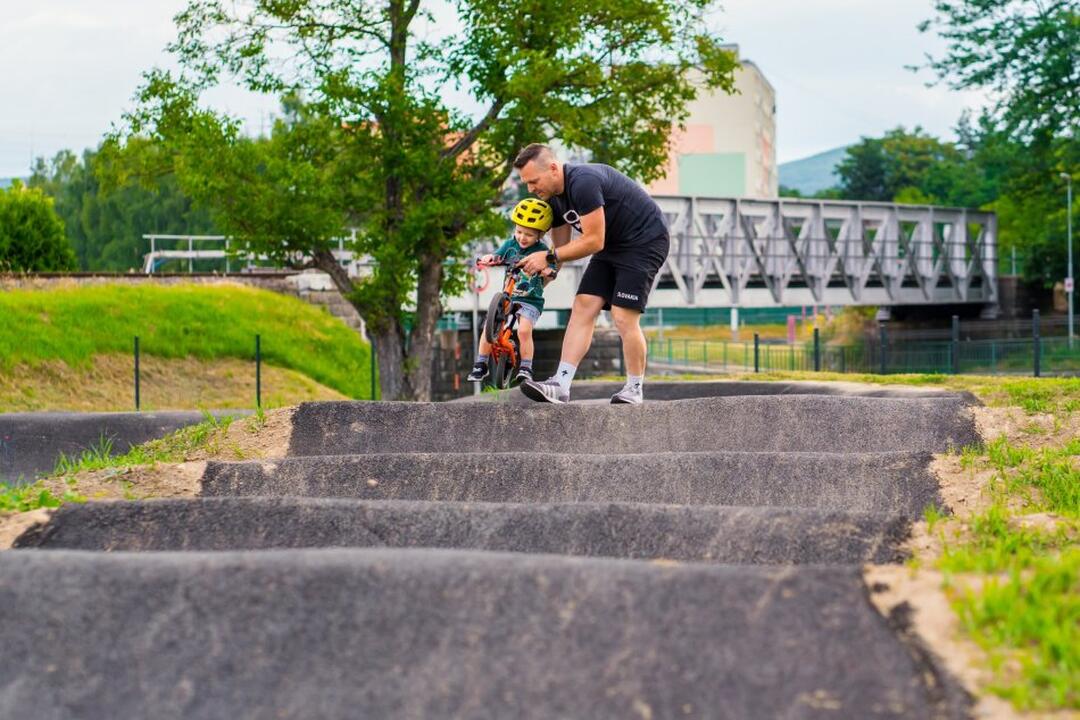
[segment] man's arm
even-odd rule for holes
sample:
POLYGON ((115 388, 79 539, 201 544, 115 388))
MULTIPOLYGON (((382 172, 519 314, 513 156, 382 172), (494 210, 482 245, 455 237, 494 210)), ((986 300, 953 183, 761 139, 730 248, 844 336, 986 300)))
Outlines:
MULTIPOLYGON (((575 239, 567 241, 569 234, 569 224, 552 230, 552 238, 557 259, 560 264, 595 254, 604 248, 606 226, 603 206, 601 206, 580 218, 582 234, 575 239)), ((539 253, 533 253, 517 264, 528 274, 541 273, 548 263, 545 256, 539 253)))
POLYGON ((604 211, 604 207, 600 206, 580 219, 582 234, 557 249, 557 255, 560 263, 578 259, 600 252, 604 248, 606 224, 604 211))

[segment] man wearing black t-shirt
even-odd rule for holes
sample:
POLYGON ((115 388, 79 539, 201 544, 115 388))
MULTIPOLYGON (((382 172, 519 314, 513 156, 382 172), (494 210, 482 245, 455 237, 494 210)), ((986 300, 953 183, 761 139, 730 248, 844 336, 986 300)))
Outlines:
POLYGON ((622 341, 628 375, 626 385, 612 397, 612 403, 640 404, 643 399, 643 384, 647 347, 639 322, 656 275, 668 255, 669 235, 660 208, 640 186, 612 167, 601 164, 561 164, 548 146, 533 143, 522 150, 513 163, 528 190, 553 206, 554 218, 551 234, 554 248, 546 259, 538 252, 518 263, 529 273, 541 272, 548 261, 561 262, 592 256, 581 280, 564 337, 560 364, 555 376, 543 382, 527 381, 521 385, 522 391, 533 400, 554 403, 567 402, 575 370, 591 344, 595 322, 601 310, 609 309, 622 341), (571 228, 580 234, 571 240, 571 228))

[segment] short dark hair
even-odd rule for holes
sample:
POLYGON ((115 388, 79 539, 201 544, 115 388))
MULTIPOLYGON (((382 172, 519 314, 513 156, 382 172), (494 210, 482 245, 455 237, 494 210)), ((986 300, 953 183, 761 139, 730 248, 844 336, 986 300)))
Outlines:
POLYGON ((545 154, 553 157, 554 153, 549 146, 539 143, 533 143, 528 145, 519 152, 513 163, 514 169, 521 169, 528 163, 545 154))

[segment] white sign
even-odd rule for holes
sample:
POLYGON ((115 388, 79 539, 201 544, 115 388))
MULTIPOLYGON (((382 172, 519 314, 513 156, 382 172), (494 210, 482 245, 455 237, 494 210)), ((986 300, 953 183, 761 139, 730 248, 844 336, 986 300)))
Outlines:
POLYGON ((1064 288, 1066 293, 1070 293, 1073 292, 1074 286, 1074 281, 1072 277, 1067 277, 1064 282, 1064 288))

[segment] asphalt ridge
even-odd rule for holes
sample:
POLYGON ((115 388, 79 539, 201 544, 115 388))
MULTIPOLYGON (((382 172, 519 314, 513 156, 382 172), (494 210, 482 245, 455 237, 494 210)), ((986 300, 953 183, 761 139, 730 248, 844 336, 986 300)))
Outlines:
POLYGON ((0 716, 54 718, 320 717, 620 718, 639 717, 781 718, 928 718, 953 716, 963 700, 953 688, 927 685, 925 669, 868 602, 858 567, 670 566, 638 561, 578 559, 557 556, 426 550, 323 550, 234 553, 150 553, 12 552, 1 555, 0 636, 12 640, 0 658, 0 716), (55 597, 78 592, 78 603, 57 603, 55 597))
POLYGON ((478 502, 546 503, 567 502, 633 502, 663 504, 798 507, 873 512, 885 508, 915 518, 929 505, 941 506, 936 480, 929 471, 930 452, 847 453, 765 453, 727 452, 578 455, 566 453, 388 453, 284 458, 273 462, 208 462, 202 481, 201 496, 290 496, 478 502))
POLYGON ((759 383, 705 383, 681 390, 710 396, 627 407, 582 403, 551 407, 496 401, 476 403, 306 403, 295 410, 287 458, 207 464, 197 499, 65 506, 15 540, 19 550, 0 554, 0 634, 12 651, 0 654, 0 715, 57 718, 173 717, 754 718, 966 718, 971 701, 909 633, 902 615, 883 618, 869 601, 861 564, 899 561, 910 522, 940 501, 931 454, 979 442, 968 397, 937 392, 866 394, 865 388, 761 387, 759 383))
POLYGON ((506 452, 526 443, 530 451, 596 454, 715 451, 824 451, 839 452, 923 450, 937 452, 978 442, 974 420, 962 398, 897 399, 809 395, 723 397, 655 403, 639 406, 581 405, 519 407, 497 403, 366 403, 332 402, 299 404, 294 414, 289 456, 406 452, 506 452))
POLYGON ((898 515, 811 510, 802 508, 710 507, 605 503, 532 504, 327 500, 292 498, 228 498, 102 503, 69 506, 56 511, 48 524, 20 537, 15 547, 112 551, 205 550, 248 550, 319 547, 451 548, 638 559, 654 559, 741 564, 886 563, 902 559, 897 545, 908 535, 908 522, 898 515))

